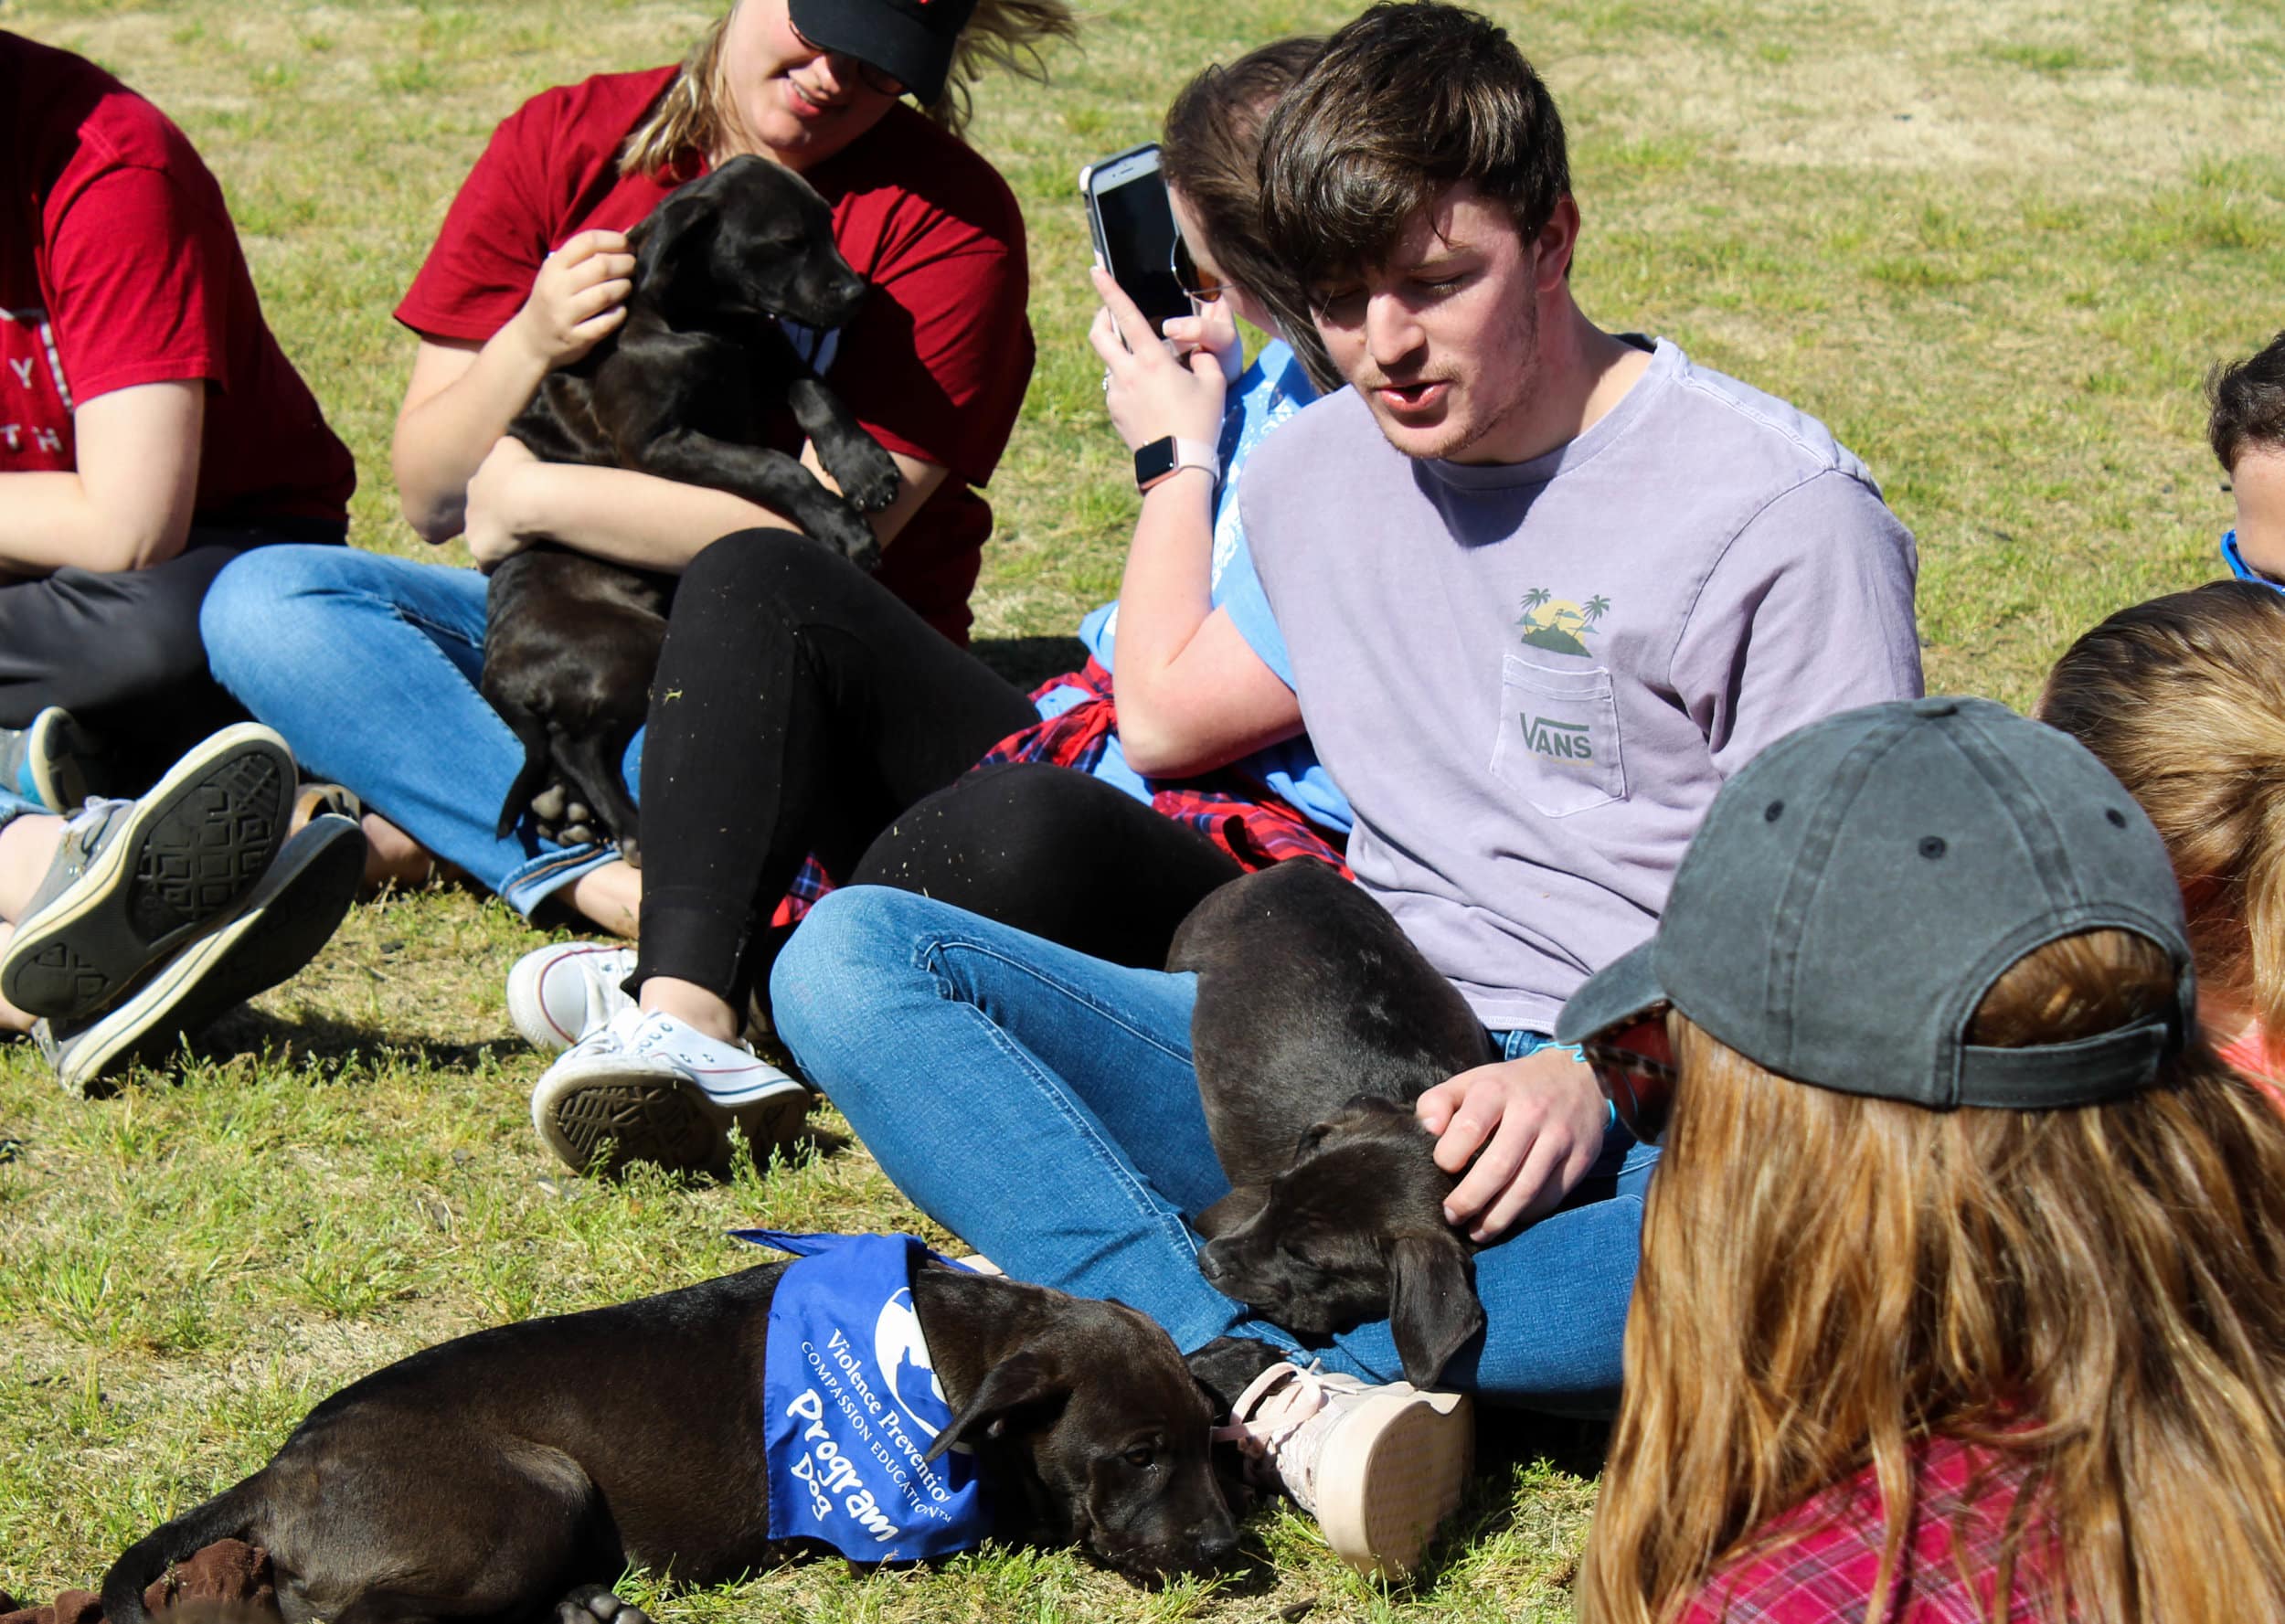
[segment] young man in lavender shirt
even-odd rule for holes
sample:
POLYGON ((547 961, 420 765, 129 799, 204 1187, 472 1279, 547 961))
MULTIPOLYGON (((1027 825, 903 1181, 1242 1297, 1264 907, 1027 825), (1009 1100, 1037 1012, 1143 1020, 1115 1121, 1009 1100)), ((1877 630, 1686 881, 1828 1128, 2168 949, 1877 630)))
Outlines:
MULTIPOLYGON (((1505 1057, 1431 1089, 1419 1108, 1457 1185, 1447 1215, 1487 1247, 1474 1267, 1489 1327, 1447 1367, 1446 1381, 1495 1401, 1589 1413, 1613 1402, 1651 1152, 1617 1130, 1587 1067, 1546 1037, 1572 990, 1652 932, 1677 862, 1718 786, 1760 748, 1821 715, 1919 693, 1912 545, 1861 464, 1813 419, 1689 360, 1675 345, 1604 333, 1574 303, 1569 276, 1580 233, 1559 118, 1545 88, 1503 32, 1477 15, 1434 3, 1376 6, 1344 29, 1280 105, 1265 141, 1267 227, 1310 291, 1318 328, 1351 387, 1308 409, 1258 453, 1239 502, 1280 645, 1259 650, 1294 690, 1310 738, 1357 813, 1349 857, 1360 881, 1469 1001, 1505 1057)), ((771 991, 781 1033, 905 1193, 1017 1276, 1142 1307, 1190 1350, 1227 1333, 1297 1345, 1204 1282, 1184 1218, 1224 1194, 1188 1060, 1191 979, 1103 965, 916 896, 857 888, 829 897, 778 963, 771 991)), ((1409 1566, 1460 1490, 1470 1429, 1460 1400, 1404 1388, 1387 1325, 1371 1323, 1313 1352, 1323 1372, 1268 1375, 1240 1406, 1281 1475, 1351 1561, 1385 1570, 1409 1566)))

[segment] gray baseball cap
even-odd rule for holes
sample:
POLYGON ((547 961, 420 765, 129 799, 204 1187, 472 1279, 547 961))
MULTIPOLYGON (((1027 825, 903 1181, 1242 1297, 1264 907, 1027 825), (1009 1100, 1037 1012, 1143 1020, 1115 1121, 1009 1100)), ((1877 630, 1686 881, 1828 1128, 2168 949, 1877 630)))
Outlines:
POLYGON ((1856 709, 1805 727, 1766 749, 1723 787, 1681 864, 1655 938, 1593 976, 1568 1003, 1557 1024, 1558 1040, 1574 1043, 1671 1003, 1726 1045, 1773 1072, 1834 1089, 1940 1108, 2057 1109, 2113 1099, 2151 1085, 2194 1017, 2195 989, 2180 894, 2163 840, 2129 792, 2078 741, 1986 699, 1934 697, 1856 709), (2178 971, 2178 1006, 2164 1015, 2066 1044, 2003 1050, 1963 1041, 1980 1002, 2003 972, 2032 950, 2064 937, 2105 927, 2137 932, 2165 949, 2178 971))

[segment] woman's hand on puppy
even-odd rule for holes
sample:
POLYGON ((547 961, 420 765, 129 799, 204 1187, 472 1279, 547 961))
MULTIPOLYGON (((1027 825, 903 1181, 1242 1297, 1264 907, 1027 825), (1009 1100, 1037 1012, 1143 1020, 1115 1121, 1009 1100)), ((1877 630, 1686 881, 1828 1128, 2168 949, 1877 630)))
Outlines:
POLYGON ((635 260, 627 250, 627 238, 619 232, 598 229, 578 233, 544 260, 526 304, 512 320, 526 347, 543 366, 550 370, 580 359, 624 322, 635 260))
POLYGON ((1103 303, 1089 330, 1089 340, 1106 366, 1106 402, 1114 426, 1131 451, 1167 437, 1214 441, 1218 438, 1228 378, 1226 361, 1238 354, 1238 334, 1225 300, 1209 307, 1206 315, 1172 320, 1164 337, 1196 346, 1179 358, 1106 271, 1098 265, 1090 274, 1103 303))
POLYGON ((545 467, 528 448, 511 436, 501 437, 478 468, 468 485, 463 536, 479 568, 487 573, 507 558, 527 548, 536 537, 524 532, 519 518, 520 483, 527 471, 545 467))
POLYGON ((1584 1177, 1600 1152, 1609 1119, 1605 1101, 1589 1068, 1561 1049, 1545 1049, 1530 1056, 1472 1068, 1424 1092, 1416 1102, 1416 1115, 1438 1139, 1433 1156, 1446 1173, 1467 1171, 1445 1203, 1445 1217, 1480 1245, 1496 1240, 1519 1223, 1541 1216, 1559 1204, 1584 1177))

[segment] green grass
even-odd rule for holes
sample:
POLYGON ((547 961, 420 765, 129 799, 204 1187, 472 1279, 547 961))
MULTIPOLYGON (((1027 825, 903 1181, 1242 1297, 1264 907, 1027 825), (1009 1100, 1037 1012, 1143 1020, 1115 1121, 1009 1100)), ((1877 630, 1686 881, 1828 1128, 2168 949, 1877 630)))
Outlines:
MULTIPOLYGON (((2202 371, 2274 331, 2285 200, 2271 91, 2285 69, 2285 17, 2265 0, 2097 1, 2067 11, 2022 0, 1653 5, 1639 0, 1493 5, 1547 76, 1569 118, 1585 229, 1576 283, 1588 310, 1609 326, 1654 332, 1824 418, 1871 464, 1921 546, 1920 613, 1931 685, 2025 701, 2067 639, 2116 606, 2209 577, 2228 504, 2200 440, 2202 371)), ((725 1228, 923 1226, 830 1115, 822 1154, 706 1188, 645 1176, 610 1187, 564 1176, 532 1137, 525 1100, 541 1062, 515 1041, 502 1008, 505 967, 540 937, 499 906, 438 891, 363 907, 315 966, 214 1033, 175 1072, 101 1105, 67 1101, 21 1046, 0 1064, 0 1587, 32 1599, 93 1580, 130 1539, 258 1464, 312 1402, 359 1373, 450 1333, 708 1277, 746 1261, 725 1228)), ((0 0, 0 26, 88 52, 157 99, 196 139, 228 191, 271 320, 359 458, 356 541, 391 552, 423 551, 397 516, 385 453, 411 342, 388 318, 490 127, 531 91, 590 72, 669 59, 706 17, 708 0, 510 0, 240 6, 212 0, 0 0)), ((1084 343, 1086 246, 1071 181, 1080 163, 1144 137, 1188 69, 1281 32, 1337 25, 1347 7, 1317 0, 1101 5, 1048 87, 991 84, 976 138, 1020 193, 1030 225, 1039 368, 993 495, 999 521, 978 599, 981 632, 1011 664, 1114 589, 1133 504, 1084 343)), ((1291 1514, 1265 1513, 1248 1531, 1258 1569, 1222 1587, 1141 1594, 1067 1554, 988 1551, 926 1575, 858 1577, 816 1563, 702 1593, 631 1587, 668 1624, 753 1619, 1178 1618, 1562 1618, 1592 1490, 1546 1431, 1496 1428, 1470 1510, 1416 1586, 1385 1592, 1347 1576, 1291 1514)))

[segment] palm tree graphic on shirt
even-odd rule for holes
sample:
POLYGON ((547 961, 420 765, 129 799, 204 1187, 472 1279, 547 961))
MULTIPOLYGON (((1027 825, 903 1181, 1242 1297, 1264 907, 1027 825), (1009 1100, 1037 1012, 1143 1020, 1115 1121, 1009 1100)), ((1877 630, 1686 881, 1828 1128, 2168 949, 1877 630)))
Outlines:
POLYGON ((1610 600, 1598 594, 1583 604, 1556 598, 1550 590, 1536 587, 1522 595, 1520 617, 1514 622, 1524 644, 1549 651, 1585 656, 1589 651, 1582 638, 1610 609, 1610 600))

